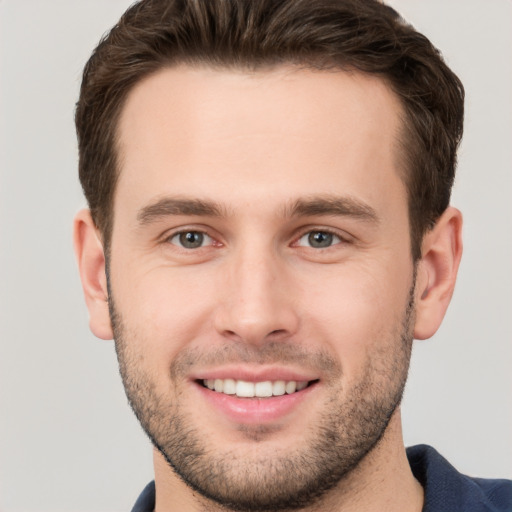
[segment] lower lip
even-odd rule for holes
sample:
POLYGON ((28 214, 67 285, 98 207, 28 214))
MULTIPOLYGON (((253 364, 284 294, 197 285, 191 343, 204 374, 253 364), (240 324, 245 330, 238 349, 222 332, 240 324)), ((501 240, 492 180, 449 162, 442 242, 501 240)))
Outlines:
POLYGON ((234 395, 229 395, 219 392, 213 391, 196 382, 195 384, 202 396, 211 406, 219 411, 232 421, 241 424, 261 424, 274 422, 289 414, 294 413, 299 406, 314 390, 318 384, 314 383, 301 391, 290 394, 265 398, 241 398, 234 395))

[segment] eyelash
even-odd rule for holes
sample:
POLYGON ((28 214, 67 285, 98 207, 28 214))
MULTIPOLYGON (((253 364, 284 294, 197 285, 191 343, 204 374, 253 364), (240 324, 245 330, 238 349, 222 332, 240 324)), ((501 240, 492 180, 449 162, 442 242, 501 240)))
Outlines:
POLYGON ((198 229, 187 229, 185 230, 177 231, 166 237, 165 242, 167 242, 178 247, 179 248, 186 251, 191 250, 205 248, 202 244, 204 238, 208 238, 211 242, 207 245, 216 245, 212 243, 216 240, 205 231, 198 229), (173 243, 172 240, 178 237, 181 237, 189 234, 193 234, 202 236, 201 245, 198 247, 183 247, 183 241, 181 241, 181 246, 177 243, 173 243))
MULTIPOLYGON (((301 232, 300 236, 296 238, 292 245, 292 246, 305 247, 317 250, 326 250, 337 245, 351 243, 348 238, 333 230, 325 228, 309 228, 306 230, 301 232), (313 247, 310 245, 303 245, 299 242, 306 236, 310 237, 315 234, 321 234, 328 235, 327 239, 331 238, 329 245, 322 247, 313 247), (333 242, 333 239, 338 240, 333 242)), ((188 251, 201 249, 211 245, 223 245, 219 242, 217 242, 213 236, 209 235, 207 231, 199 229, 184 229, 171 234, 165 238, 165 242, 172 244, 182 250, 188 251), (201 235, 201 245, 197 247, 184 247, 182 239, 179 243, 172 240, 189 234, 201 235), (206 246, 202 245, 204 241, 204 237, 210 240, 206 246)))
MULTIPOLYGON (((311 249, 320 250, 325 250, 329 249, 334 246, 345 243, 349 243, 347 239, 337 232, 333 230, 324 228, 311 228, 306 231, 302 232, 299 238, 297 238, 293 245, 301 247, 306 247, 311 249), (316 234, 320 234, 327 235, 331 238, 329 246, 323 247, 313 247, 310 245, 305 246, 300 244, 300 241, 306 237, 310 238, 311 236, 316 234), (333 241, 332 239, 337 239, 337 241, 333 241)), ((311 242, 311 240, 308 241, 311 242)))

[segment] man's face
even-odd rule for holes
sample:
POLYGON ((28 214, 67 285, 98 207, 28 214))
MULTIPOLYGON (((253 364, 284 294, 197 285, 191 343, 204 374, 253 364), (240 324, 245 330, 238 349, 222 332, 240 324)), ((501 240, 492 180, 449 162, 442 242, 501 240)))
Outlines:
POLYGON ((397 99, 379 79, 342 72, 317 72, 288 68, 252 73, 181 67, 163 70, 137 85, 128 98, 119 124, 120 177, 115 195, 113 232, 109 265, 111 312, 122 376, 130 402, 149 436, 178 474, 201 494, 237 509, 273 510, 303 506, 342 480, 383 437, 399 402, 407 374, 414 318, 413 297, 414 283, 405 188, 400 178, 397 148, 401 110, 397 99))

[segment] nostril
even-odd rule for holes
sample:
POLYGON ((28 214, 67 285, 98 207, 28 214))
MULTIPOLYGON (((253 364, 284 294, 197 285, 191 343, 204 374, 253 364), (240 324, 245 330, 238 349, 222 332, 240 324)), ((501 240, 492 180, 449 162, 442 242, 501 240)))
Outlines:
POLYGON ((277 341, 285 338, 289 336, 289 332, 285 329, 277 329, 269 332, 266 337, 267 340, 273 340, 277 341))

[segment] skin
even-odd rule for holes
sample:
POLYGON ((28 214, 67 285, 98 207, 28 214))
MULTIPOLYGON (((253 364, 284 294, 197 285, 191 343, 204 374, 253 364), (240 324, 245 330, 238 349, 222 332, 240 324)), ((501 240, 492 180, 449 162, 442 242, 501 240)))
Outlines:
MULTIPOLYGON (((258 466, 268 471, 300 446, 310 447, 333 402, 342 416, 338 431, 360 418, 348 405, 362 387, 363 398, 375 393, 384 400, 401 391, 407 371, 411 338, 429 338, 439 327, 451 297, 462 250, 460 212, 450 207, 423 240, 422 257, 415 267, 411 255, 406 190, 400 178, 399 138, 401 103, 381 80, 356 73, 307 71, 288 67, 251 73, 203 68, 178 67, 161 71, 137 84, 128 97, 119 125, 120 178, 116 188, 108 290, 102 241, 86 209, 75 219, 75 245, 93 333, 108 340, 114 336, 108 304, 115 305, 116 343, 127 393, 142 396, 141 403, 159 403, 160 424, 178 416, 195 432, 214 460, 229 460, 235 447, 238 459, 223 469, 234 483, 238 474, 258 466), (225 366, 251 372, 291 370, 317 382, 300 403, 276 420, 241 425, 220 411, 202 396, 195 378, 225 366), (178 232, 206 232, 205 244, 197 249, 180 248, 178 232), (325 248, 312 247, 307 235, 313 231, 334 233, 333 244, 325 248), (217 212, 183 211, 183 201, 198 200, 216 204, 217 212), (292 207, 312 201, 339 205, 335 212, 292 207), (318 353, 326 356, 332 366, 319 364, 318 353), (406 319, 411 299, 416 307, 406 319), (293 360, 294 350, 304 356, 293 360)), ((399 407, 382 427, 382 435, 340 479, 306 510, 421 510, 424 492, 409 470, 402 439, 399 407)), ((180 480, 159 451, 155 450, 156 510, 214 510, 214 505, 180 480)))

